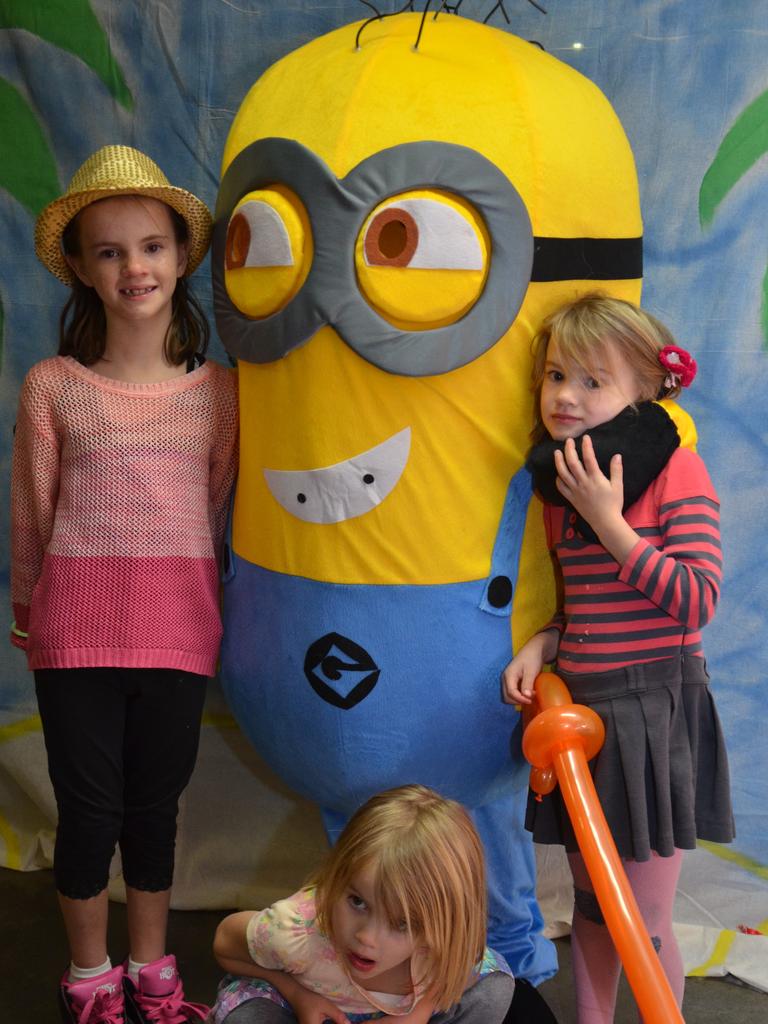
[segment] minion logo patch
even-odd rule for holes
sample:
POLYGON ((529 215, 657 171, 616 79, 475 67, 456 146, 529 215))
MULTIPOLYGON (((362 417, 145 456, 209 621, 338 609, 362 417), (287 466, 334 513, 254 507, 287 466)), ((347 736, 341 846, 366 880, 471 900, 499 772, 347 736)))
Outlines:
POLYGON ((378 681, 380 674, 380 669, 365 649, 347 637, 332 631, 311 644, 305 656, 304 669, 306 677, 313 689, 322 700, 343 710, 348 710, 358 704, 368 696, 378 681))

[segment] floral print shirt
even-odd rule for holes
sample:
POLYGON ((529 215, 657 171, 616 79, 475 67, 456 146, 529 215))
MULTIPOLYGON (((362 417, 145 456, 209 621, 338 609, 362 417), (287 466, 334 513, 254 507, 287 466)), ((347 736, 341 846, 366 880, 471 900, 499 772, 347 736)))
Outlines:
MULTIPOLYGON (((357 986, 349 976, 328 938, 317 926, 314 889, 306 888, 264 910, 255 913, 248 924, 246 934, 250 954, 254 962, 265 968, 286 971, 307 988, 323 995, 341 1008, 352 1022, 373 1020, 385 1016, 404 1016, 413 1009, 423 994, 423 988, 414 984, 414 992, 403 996, 370 992, 357 986)), ((254 998, 267 998, 288 1009, 289 1005, 273 987, 263 980, 226 975, 220 984, 217 1000, 208 1019, 209 1024, 221 1024, 238 1005, 254 998)), ((511 975, 509 967, 500 955, 487 946, 475 972, 477 979, 498 971, 511 975)), ((424 959, 414 957, 412 961, 412 976, 424 975, 424 959)))

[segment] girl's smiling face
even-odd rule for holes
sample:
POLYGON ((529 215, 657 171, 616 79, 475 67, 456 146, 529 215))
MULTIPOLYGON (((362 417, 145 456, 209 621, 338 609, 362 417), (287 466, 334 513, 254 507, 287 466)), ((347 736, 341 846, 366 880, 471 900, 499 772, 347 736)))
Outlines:
POLYGON ((78 254, 67 258, 84 285, 94 288, 104 305, 108 323, 111 319, 147 322, 170 317, 176 284, 186 267, 186 247, 178 242, 168 207, 159 200, 142 196, 118 196, 94 202, 79 212, 77 226, 78 254))
POLYGON ((558 441, 577 437, 612 419, 625 408, 639 399, 640 390, 632 368, 618 357, 613 345, 608 340, 592 372, 572 362, 567 362, 561 355, 554 335, 548 342, 540 399, 540 409, 542 423, 552 439, 558 441))
POLYGON ((411 968, 410 962, 415 946, 413 938, 408 932, 404 921, 392 924, 385 908, 377 897, 376 872, 373 864, 368 864, 355 873, 343 894, 333 908, 333 928, 336 951, 350 976, 361 989, 405 995, 412 990, 411 968))

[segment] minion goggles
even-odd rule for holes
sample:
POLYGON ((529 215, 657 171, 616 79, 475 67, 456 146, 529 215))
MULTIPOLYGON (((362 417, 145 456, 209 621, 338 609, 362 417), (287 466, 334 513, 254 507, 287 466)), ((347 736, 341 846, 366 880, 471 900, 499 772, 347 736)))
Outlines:
MULTIPOLYGON (((642 277, 642 239, 568 239, 535 237, 525 204, 514 186, 493 163, 473 150, 459 145, 430 141, 403 144, 380 151, 360 163, 340 180, 318 156, 295 140, 272 138, 254 142, 239 153, 225 173, 219 193, 212 242, 214 304, 218 328, 232 356, 253 363, 269 363, 309 341, 320 328, 329 324, 358 355, 387 372, 409 376, 443 374, 471 362, 493 346, 513 324, 531 281, 628 279, 642 277), (420 189, 457 196, 477 212, 492 249, 482 261, 484 274, 476 300, 451 323, 420 329, 389 321, 362 293, 353 255, 370 212, 389 198, 420 189), (256 318, 238 308, 228 293, 226 275, 251 268, 285 266, 294 262, 287 234, 282 250, 278 240, 284 233, 278 213, 270 210, 270 220, 277 224, 278 242, 254 257, 250 248, 238 263, 230 229, 243 199, 264 189, 286 189, 301 202, 311 238, 305 239, 308 265, 293 276, 300 283, 280 307, 256 318)), ((384 264, 407 266, 381 257, 384 264)), ((441 266, 451 266, 449 253, 441 266)))

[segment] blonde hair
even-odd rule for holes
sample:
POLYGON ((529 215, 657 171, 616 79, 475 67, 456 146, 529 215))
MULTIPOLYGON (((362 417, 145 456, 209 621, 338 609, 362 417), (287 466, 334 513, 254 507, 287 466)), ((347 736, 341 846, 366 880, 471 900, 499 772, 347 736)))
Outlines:
POLYGON ((591 293, 561 307, 547 317, 532 342, 533 359, 532 388, 535 395, 534 422, 531 438, 534 444, 547 436, 540 417, 540 399, 545 370, 549 341, 555 338, 561 356, 566 363, 594 376, 601 357, 608 352, 629 365, 636 379, 638 390, 637 402, 676 397, 680 391, 679 385, 665 386, 668 372, 658 359, 659 353, 665 346, 677 344, 671 332, 655 317, 630 302, 598 293, 591 293))
POLYGON ((482 845, 469 815, 461 805, 422 785, 406 785, 375 795, 353 815, 315 879, 318 923, 334 944, 333 908, 345 895, 353 875, 373 864, 376 892, 394 929, 405 923, 409 935, 428 952, 427 976, 415 980, 429 989, 439 1011, 457 1003, 468 984, 472 970, 484 953, 486 937, 486 884, 482 845))

